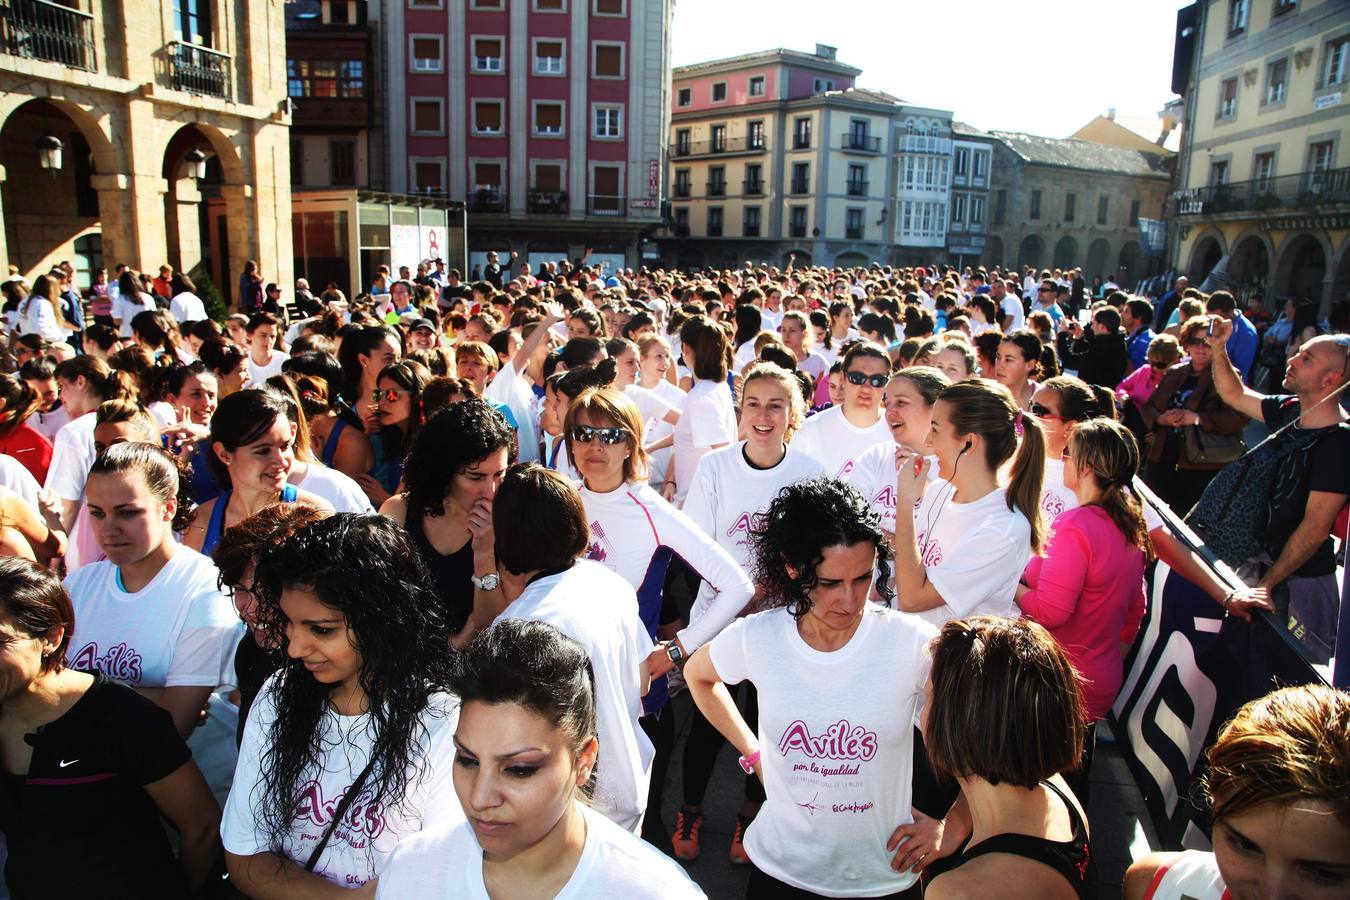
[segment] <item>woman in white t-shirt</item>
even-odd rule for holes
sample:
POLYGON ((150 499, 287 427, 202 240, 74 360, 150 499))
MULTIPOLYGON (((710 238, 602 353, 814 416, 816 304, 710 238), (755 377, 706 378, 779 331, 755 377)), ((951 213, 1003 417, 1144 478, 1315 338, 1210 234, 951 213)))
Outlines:
MULTIPOLYGON (((673 434, 673 426, 678 423, 684 393, 680 392, 679 403, 673 403, 658 391, 645 388, 638 383, 641 378, 641 357, 638 345, 627 338, 611 338, 606 341, 606 350, 609 358, 615 361, 616 373, 612 388, 621 391, 635 403, 641 415, 644 426, 644 438, 650 455, 652 444, 656 443, 650 431, 650 426, 658 423, 668 426, 673 434)), ((673 444, 673 436, 668 443, 673 444)))
POLYGON ((1075 425, 1097 417, 1115 418, 1114 398, 1109 390, 1099 386, 1093 387, 1073 376, 1056 376, 1038 385, 1028 410, 1041 424, 1045 437, 1045 472, 1041 506, 1047 525, 1052 525, 1059 515, 1079 506, 1075 492, 1064 485, 1064 458, 1075 425))
POLYGON ((685 400, 680 419, 674 430, 674 478, 667 477, 662 494, 678 506, 683 504, 699 460, 708 452, 732 444, 738 438, 733 398, 727 380, 727 339, 724 331, 704 315, 691 317, 680 327, 682 359, 693 375, 694 381, 685 400))
POLYGON ((280 372, 287 355, 276 347, 280 323, 276 316, 266 312, 258 312, 251 317, 246 328, 249 354, 246 364, 250 384, 260 384, 269 377, 280 372))
POLYGON ((891 361, 885 350, 874 344, 863 342, 852 346, 843 357, 843 403, 808 418, 796 440, 797 449, 818 459, 831 476, 846 480, 865 451, 876 444, 890 440, 891 430, 881 414, 884 391, 889 380, 891 361))
POLYGON ((1034 379, 1041 369, 1040 362, 1043 347, 1040 339, 1033 331, 1022 329, 1006 334, 1000 342, 994 368, 994 379, 1010 390, 1019 406, 1025 413, 1030 411, 1037 385, 1034 379))
POLYGON ((262 687, 245 725, 235 777, 221 826, 228 868, 238 888, 250 897, 373 897, 376 879, 397 842, 425 828, 463 821, 451 782, 458 700, 445 692, 451 656, 448 629, 426 587, 425 572, 401 528, 382 516, 343 513, 311 523, 263 554, 256 568, 257 620, 269 646, 279 647, 280 668, 262 687))
POLYGON ((93 534, 106 559, 84 566, 65 581, 79 622, 66 657, 73 668, 95 671, 135 688, 169 712, 184 739, 191 734, 212 691, 231 683, 230 658, 243 630, 228 599, 219 591, 214 563, 174 540, 174 531, 189 514, 176 463, 164 449, 148 443, 118 443, 103 449, 91 467, 84 493, 93 534))
MULTIPOLYGON (((669 344, 661 335, 647 334, 637 340, 640 354, 638 387, 654 394, 677 411, 682 411, 686 394, 667 377, 672 361, 672 352, 669 344)), ((645 423, 645 431, 651 466, 649 482, 654 489, 661 493, 670 470, 673 456, 674 427, 665 420, 655 418, 645 423)))
POLYGON ((793 354, 797 362, 797 368, 811 377, 813 385, 818 385, 827 374, 830 367, 830 361, 824 356, 809 349, 807 342, 810 331, 810 323, 805 313, 797 310, 785 312, 778 328, 785 347, 793 354))
POLYGON ((26 298, 20 302, 18 313, 17 334, 36 334, 50 342, 64 341, 75 328, 65 318, 58 298, 60 283, 53 278, 40 274, 34 281, 33 288, 26 298))
POLYGON ((939 369, 925 366, 912 366, 895 372, 886 387, 884 420, 891 431, 892 439, 878 443, 862 454, 847 480, 861 492, 880 517, 882 529, 893 536, 897 511, 895 489, 900 467, 914 454, 926 458, 925 470, 930 478, 936 477, 935 459, 931 456, 931 426, 933 406, 940 394, 951 382, 939 369))
POLYGON ((900 470, 896 488, 897 509, 914 509, 913 516, 897 515, 894 540, 896 597, 900 610, 917 614, 938 626, 951 619, 979 614, 1015 616, 1014 593, 1029 557, 1043 546, 1046 530, 1040 507, 1044 467, 1044 432, 1037 418, 1021 412, 1007 388, 987 380, 970 380, 944 388, 932 411, 932 446, 938 467, 937 479, 929 481, 923 457, 911 457, 900 470), (1007 460, 1014 459, 1006 487, 1000 483, 1000 471, 1007 460))
POLYGON ((573 898, 700 898, 704 896, 681 868, 660 852, 591 809, 584 796, 598 757, 597 705, 587 650, 552 625, 508 618, 479 633, 455 659, 449 686, 463 703, 455 735, 454 787, 466 821, 422 832, 398 844, 377 883, 376 897, 477 900, 510 895, 573 898))
POLYGON ((768 610, 735 622, 694 655, 685 669, 686 682, 702 713, 741 752, 741 767, 759 774, 765 786, 766 802, 746 831, 744 848, 753 866, 745 897, 755 899, 789 896, 918 897, 921 889, 913 872, 894 872, 888 844, 898 826, 914 820, 911 805, 914 725, 929 667, 926 645, 936 632, 927 622, 867 602, 872 583, 887 583, 886 538, 865 499, 854 488, 832 479, 820 478, 787 486, 774 501, 753 533, 755 569, 768 610), (755 731, 748 726, 725 687, 748 679, 758 691, 759 721, 755 731), (885 690, 848 689, 848 685, 885 685, 885 690))
MULTIPOLYGON (((804 402, 799 384, 791 373, 772 363, 758 362, 742 373, 741 420, 747 439, 706 455, 699 463, 683 512, 699 527, 714 538, 743 569, 751 565, 751 531, 758 518, 783 488, 796 482, 827 475, 818 461, 789 445, 804 416, 804 402)), ((673 841, 676 858, 688 861, 698 857, 704 795, 724 739, 695 706, 683 756, 683 803, 677 814, 673 841)), ((763 784, 747 774, 744 799, 736 818, 730 855, 733 864, 748 863, 743 844, 745 829, 757 814, 764 799, 763 784)), ((754 688, 747 682, 741 688, 749 727, 756 727, 754 688)), ((707 585, 702 585, 690 616, 697 618, 713 599, 707 585)))
POLYGON ((141 312, 154 311, 158 306, 153 296, 142 289, 140 274, 128 268, 120 277, 118 282, 119 292, 112 305, 112 316, 120 337, 129 338, 133 337, 132 319, 141 312))

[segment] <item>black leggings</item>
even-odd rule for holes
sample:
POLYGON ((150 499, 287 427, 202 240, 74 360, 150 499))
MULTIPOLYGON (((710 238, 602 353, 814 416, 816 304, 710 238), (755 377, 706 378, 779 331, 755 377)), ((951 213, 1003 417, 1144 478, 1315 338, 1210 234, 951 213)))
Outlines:
MULTIPOLYGON (((821 896, 784 883, 763 872, 752 861, 751 871, 745 894, 746 900, 803 900, 821 896)), ((917 881, 907 890, 879 896, 882 900, 919 900, 923 897, 921 883, 917 881)))
POLYGON ((655 752, 652 767, 648 798, 643 820, 641 835, 646 841, 670 856, 674 855, 672 843, 664 825, 661 814, 663 793, 675 738, 674 709, 673 704, 667 703, 658 713, 641 716, 638 722, 653 744, 655 752))
MULTIPOLYGON (((722 735, 710 724, 694 703, 693 715, 684 750, 682 767, 683 789, 683 801, 686 806, 701 806, 719 752, 726 742, 722 735)), ((752 732, 757 730, 758 710, 756 689, 747 681, 738 685, 728 686, 734 701, 737 691, 744 698, 744 720, 752 732)), ((762 804, 765 798, 764 787, 758 777, 752 773, 745 777, 745 799, 762 804)))

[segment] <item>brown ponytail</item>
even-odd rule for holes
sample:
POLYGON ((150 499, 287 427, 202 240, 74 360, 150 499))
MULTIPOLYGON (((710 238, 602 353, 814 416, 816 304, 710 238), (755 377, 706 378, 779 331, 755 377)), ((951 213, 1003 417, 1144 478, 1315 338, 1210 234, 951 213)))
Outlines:
POLYGON ((102 401, 118 399, 136 399, 137 393, 134 377, 130 373, 112 370, 105 361, 89 355, 81 355, 61 362, 56 367, 55 376, 59 379, 74 383, 78 378, 83 377, 91 390, 102 401))
POLYGON ((6 437, 28 419, 40 406, 41 400, 35 390, 22 378, 12 375, 2 375, 0 379, 0 402, 4 403, 0 411, 0 437, 6 437))
POLYGON ((111 474, 137 471, 143 476, 152 493, 164 503, 175 500, 177 504, 171 525, 173 532, 182 532, 191 523, 195 515, 191 491, 190 473, 185 478, 176 459, 157 444, 135 442, 115 444, 106 448, 99 454, 90 470, 90 476, 98 474, 111 474))
POLYGON ((1109 389, 1096 385, 1090 385, 1075 377, 1061 375, 1042 382, 1041 387, 1055 391, 1060 399, 1060 415, 1072 422, 1085 422, 1094 418, 1117 419, 1114 395, 1109 389))
POLYGON ((1139 469, 1140 453, 1136 438, 1126 427, 1113 420, 1098 418, 1076 425, 1069 439, 1070 464, 1087 467, 1102 490, 1102 496, 1089 505, 1100 506, 1120 530, 1128 543, 1151 557, 1152 549, 1146 522, 1140 502, 1128 488, 1139 469))

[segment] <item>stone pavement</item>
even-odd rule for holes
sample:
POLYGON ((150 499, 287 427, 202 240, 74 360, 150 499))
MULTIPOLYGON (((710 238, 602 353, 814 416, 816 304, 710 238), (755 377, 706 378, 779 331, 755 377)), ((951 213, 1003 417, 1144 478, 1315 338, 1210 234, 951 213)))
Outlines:
MULTIPOLYGON (((1132 860, 1149 852, 1151 836, 1147 834, 1142 800, 1123 759, 1113 745, 1098 741, 1093 766, 1089 822, 1098 867, 1100 900, 1120 898, 1124 872, 1132 860)), ((734 753, 728 745, 720 754, 705 799, 700 858, 684 865, 692 878, 700 885, 711 900, 739 900, 743 896, 749 868, 731 865, 727 859, 735 818, 742 799, 743 777, 734 753)), ((662 813, 668 829, 673 830, 675 813, 681 801, 681 772, 678 764, 690 723, 691 701, 687 692, 682 692, 672 702, 676 720, 677 738, 673 764, 667 780, 662 813)), ((1109 727, 1098 725, 1098 735, 1109 735, 1109 727)))

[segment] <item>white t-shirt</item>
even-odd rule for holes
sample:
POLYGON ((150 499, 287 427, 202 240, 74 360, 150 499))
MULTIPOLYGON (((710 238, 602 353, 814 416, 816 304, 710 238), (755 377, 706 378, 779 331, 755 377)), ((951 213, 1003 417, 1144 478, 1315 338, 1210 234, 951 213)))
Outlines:
MULTIPOLYGON (((895 531, 896 507, 896 488, 899 472, 896 464, 897 442, 891 440, 872 446, 860 456, 853 470, 845 480, 857 489, 881 518, 881 527, 892 535, 895 531)), ((923 475, 929 483, 935 479, 938 466, 935 456, 924 457, 923 475)))
MULTIPOLYGON (((575 869, 554 900, 595 900, 599 898, 623 898, 627 900, 692 900, 706 896, 677 863, 584 804, 576 803, 586 821, 586 839, 575 869)), ((412 898, 456 900, 489 900, 483 876, 483 852, 471 826, 466 822, 454 826, 425 830, 402 841, 390 856, 376 886, 376 897, 385 900, 412 898)))
POLYGON ((686 398, 680 420, 674 428, 674 459, 676 490, 675 501, 677 506, 683 504, 699 460, 717 444, 730 444, 736 441, 738 434, 734 403, 729 387, 725 381, 696 380, 686 398))
POLYGON ((182 544, 174 544, 174 555, 142 590, 127 593, 118 583, 118 567, 108 560, 91 563, 68 577, 65 583, 74 607, 76 626, 66 654, 71 668, 102 672, 105 676, 135 687, 234 687, 233 657, 245 629, 232 603, 217 587, 218 570, 210 559, 182 544))
POLYGON ((203 302, 198 296, 190 292, 182 292, 173 297, 170 302, 169 311, 179 323, 204 320, 208 318, 203 302))
POLYGON ((596 493, 583 485, 580 494, 590 527, 591 543, 586 556, 622 576, 637 592, 640 613, 649 634, 654 634, 658 626, 666 571, 665 561, 652 565, 659 549, 668 547, 702 578, 711 595, 705 609, 677 634, 686 652, 691 654, 730 622, 754 595, 754 587, 745 571, 722 546, 681 511, 676 509, 646 484, 629 483, 609 493, 596 493))
MULTIPOLYGON (((704 532, 712 536, 742 569, 748 569, 751 555, 750 535, 755 517, 764 512, 783 487, 797 482, 826 475, 825 470, 815 458, 801 452, 792 444, 783 459, 771 469, 758 469, 746 462, 744 441, 710 452, 700 460, 682 512, 704 532)), ((690 614, 691 628, 704 625, 702 619, 716 596, 708 584, 703 583, 690 614)))
POLYGON ((246 357, 246 363, 250 385, 261 385, 267 378, 281 373, 283 365, 288 358, 285 354, 278 350, 273 349, 270 361, 265 365, 258 365, 254 360, 251 353, 246 357))
MULTIPOLYGON (((369 761, 374 742, 374 725, 369 714, 346 717, 327 710, 320 723, 318 744, 326 749, 321 772, 311 773, 300 789, 304 812, 291 827, 280 848, 270 846, 267 832, 255 807, 261 800, 261 760, 269 745, 271 726, 275 720, 274 675, 265 683, 251 709, 242 738, 233 786, 222 815, 221 834, 226 851, 243 856, 275 851, 303 866, 330 824, 333 811, 369 761)), ((370 792, 379 773, 372 770, 363 789, 334 831, 313 871, 334 883, 352 889, 381 874, 396 844, 423 829, 457 824, 465 820, 451 781, 455 751, 452 738, 457 725, 459 705, 453 694, 435 693, 419 718, 425 733, 411 760, 424 771, 409 771, 408 788, 402 803, 379 806, 370 804, 370 792)), ((302 671, 293 677, 309 677, 302 671)))
MULTIPOLYGON (((666 479, 673 456, 673 445, 649 454, 650 470, 649 484, 659 491, 666 479)), ((644 388, 637 386, 640 390, 649 394, 653 394, 677 411, 682 411, 686 395, 679 387, 662 378, 653 388, 644 388)), ((674 426, 660 418, 651 418, 644 422, 644 443, 649 445, 674 433, 674 426)))
POLYGON ((1159 869, 1144 896, 1144 900, 1222 900, 1231 896, 1227 888, 1213 852, 1186 850, 1177 855, 1174 860, 1159 869))
POLYGON ((311 493, 329 502, 336 512, 366 513, 375 511, 368 497, 356 482, 344 473, 317 463, 307 463, 306 475, 294 486, 311 493))
POLYGON ((83 502, 83 493, 89 470, 96 457, 94 437, 96 416, 91 412, 72 420, 60 429, 53 443, 53 453, 44 488, 52 491, 61 500, 80 502, 80 509, 70 534, 65 559, 67 572, 72 572, 85 564, 99 559, 102 555, 89 524, 86 506, 83 502))
POLYGON ((1021 301, 1015 294, 1006 293, 1000 305, 1000 316, 1005 317, 1011 316, 1013 320, 1009 332, 1023 328, 1026 320, 1021 301))
POLYGON ((50 412, 36 412, 26 421, 32 428, 44 436, 50 441, 54 441, 57 434, 62 427, 70 421, 69 411, 63 403, 50 412))
POLYGON ((154 299, 150 294, 139 292, 131 297, 120 293, 113 302, 112 313, 113 318, 120 321, 119 336, 124 338, 133 336, 132 327, 132 321, 137 314, 147 311, 153 311, 158 308, 154 299))
POLYGON ((35 295, 31 295, 20 304, 17 330, 21 334, 36 334, 48 341, 63 341, 65 334, 49 301, 35 295))
POLYGON ((1006 490, 998 488, 974 502, 960 503, 953 495, 954 489, 946 479, 930 482, 914 512, 916 538, 928 579, 946 602, 941 606, 917 614, 938 627, 952 619, 982 614, 1016 617, 1015 589, 1031 556, 1030 523, 1020 511, 1008 509, 1006 490))
MULTIPOLYGON (((637 407, 644 422, 661 421, 672 411, 678 411, 679 407, 668 401, 664 395, 654 389, 648 389, 636 384, 631 384, 624 388, 624 393, 637 407)), ((651 443, 652 439, 644 429, 643 443, 651 443)))
POLYGON ((519 619, 549 623, 586 648, 594 671, 600 751, 593 804, 596 810, 625 829, 636 832, 640 826, 647 799, 654 748, 637 722, 643 711, 641 672, 653 644, 639 617, 635 590, 622 578, 598 563, 581 560, 564 572, 535 579, 496 619, 519 619))
POLYGON ((810 351, 805 358, 797 362, 797 369, 805 373, 811 377, 814 383, 819 383, 822 378, 827 376, 832 362, 817 351, 810 351))
POLYGON ((814 456, 832 477, 846 481, 860 457, 874 445, 891 440, 891 431, 883 416, 879 416, 873 425, 863 428, 855 426, 845 418, 842 406, 830 408, 807 419, 794 440, 794 447, 799 451, 814 456))
POLYGON ((1044 476, 1041 506, 1046 524, 1050 526, 1059 515, 1080 505, 1075 494, 1064 485, 1064 459, 1047 457, 1045 461, 1044 476))
POLYGON ((539 461, 540 434, 536 400, 527 378, 515 369, 514 363, 508 362, 487 386, 483 393, 486 400, 494 400, 507 406, 516 420, 518 437, 518 458, 520 462, 539 461))
POLYGON ((709 644, 710 659, 721 680, 729 685, 748 679, 758 690, 759 713, 758 734, 767 800, 745 834, 745 848, 753 863, 767 874, 797 888, 826 896, 881 896, 905 890, 918 879, 911 873, 893 873, 885 845, 897 825, 910 822, 914 722, 931 662, 926 645, 936 632, 927 622, 868 603, 854 636, 838 651, 820 652, 805 644, 788 609, 778 608, 735 621, 709 644))
POLYGON ((42 488, 24 465, 8 454, 0 454, 0 485, 7 487, 23 498, 26 503, 38 513, 38 493, 42 488))

